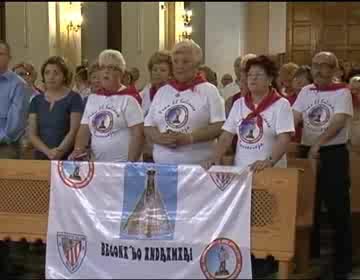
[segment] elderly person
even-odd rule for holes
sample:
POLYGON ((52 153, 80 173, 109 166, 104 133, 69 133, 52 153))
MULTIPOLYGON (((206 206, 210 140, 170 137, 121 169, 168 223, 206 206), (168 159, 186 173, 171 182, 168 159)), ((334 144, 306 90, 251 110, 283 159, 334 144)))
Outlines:
POLYGON ((84 101, 91 93, 89 78, 89 75, 87 67, 83 65, 81 65, 76 67, 74 79, 74 84, 73 91, 78 92, 84 101))
POLYGON ((299 67, 294 74, 292 82, 292 88, 293 90, 290 95, 286 96, 287 100, 289 101, 292 106, 296 100, 296 99, 302 88, 308 85, 313 83, 313 80, 310 67, 306 65, 299 67))
POLYGON ((89 68, 89 75, 90 91, 91 93, 95 93, 101 90, 102 89, 101 84, 101 71, 99 63, 96 61, 92 63, 89 68))
POLYGON ((299 67, 298 65, 292 62, 288 62, 290 63, 283 64, 280 68, 279 75, 280 90, 280 94, 285 97, 293 94, 292 80, 293 80, 295 72, 296 72, 299 67))
POLYGON ((71 151, 72 151, 75 137, 80 125, 80 121, 83 110, 83 103, 79 94, 69 89, 71 83, 70 76, 70 70, 62 57, 54 56, 47 59, 41 68, 41 73, 46 89, 45 93, 35 96, 30 104, 29 117, 29 138, 34 148, 34 159, 41 160, 65 160, 71 151))
POLYGON ((172 76, 172 65, 171 56, 168 51, 156 51, 150 58, 148 64, 148 68, 150 75, 150 86, 145 87, 141 93, 142 99, 142 107, 144 112, 144 116, 146 116, 152 102, 160 87, 166 84, 172 76))
POLYGON ((278 72, 275 63, 266 56, 258 56, 247 61, 245 69, 247 80, 248 91, 244 97, 240 97, 235 103, 232 108, 228 118, 223 127, 223 131, 217 144, 212 159, 211 164, 220 164, 223 157, 230 146, 235 135, 238 135, 234 165, 244 168, 250 166, 251 170, 257 172, 273 166, 282 167, 287 167, 286 157, 286 153, 291 136, 294 131, 294 125, 292 113, 290 105, 288 101, 280 96, 274 86, 278 72))
POLYGON ((351 123, 351 145, 360 146, 360 75, 351 78, 349 84, 350 89, 352 97, 354 116, 351 123))
MULTIPOLYGON (((304 86, 305 88, 305 86, 313 83, 313 79, 311 73, 311 68, 308 66, 300 66, 296 71, 293 78, 292 83, 292 90, 289 95, 285 96, 285 98, 289 101, 291 106, 293 106, 297 98, 299 93, 304 86)), ((295 136, 294 134, 291 140, 291 141, 297 143, 301 142, 302 126, 301 122, 295 129, 295 136)))
POLYGON ((201 65, 200 67, 199 65, 199 71, 201 76, 207 81, 217 87, 218 85, 217 78, 217 74, 209 67, 205 65, 201 65))
POLYGON ((209 159, 214 141, 220 134, 222 125, 225 119, 224 103, 216 87, 203 79, 199 74, 198 68, 202 60, 202 50, 196 43, 191 40, 185 40, 176 44, 172 51, 172 58, 174 79, 164 86, 159 89, 152 103, 148 114, 145 120, 145 134, 154 142, 153 156, 155 163, 174 164, 199 164, 209 159))
MULTIPOLYGON (((11 49, 8 43, 0 40, 0 100, 0 158, 7 159, 18 159, 20 156, 20 141, 25 132, 27 114, 29 103, 29 98, 33 93, 32 89, 25 81, 12 71, 9 70, 9 64, 11 60, 11 49)), ((10 278, 4 273, 19 270, 14 264, 15 260, 13 258, 18 258, 18 256, 25 255, 26 251, 22 245, 17 242, 12 242, 8 243, 0 242, 0 272, 5 274, 6 278, 10 278)))
POLYGON ((312 238, 312 256, 316 258, 320 257, 320 221, 321 205, 323 201, 328 211, 329 220, 335 231, 335 255, 334 270, 336 278, 344 279, 351 270, 352 266, 352 248, 350 199, 349 190, 350 186, 349 165, 349 154, 347 146, 350 122, 353 115, 353 109, 350 91, 345 84, 334 84, 333 79, 338 67, 337 57, 331 52, 320 52, 313 57, 312 64, 312 75, 315 83, 302 88, 293 106, 295 124, 303 123, 302 143, 303 147, 303 155, 318 161, 317 170, 317 180, 315 205, 314 224, 312 238))
POLYGON ((33 97, 40 93, 44 92, 36 86, 35 87, 35 83, 37 78, 37 73, 33 65, 29 63, 24 62, 20 62, 13 67, 12 70, 14 72, 26 81, 29 86, 30 86, 32 90, 32 94, 30 97, 30 101, 31 101, 33 97))
POLYGON ((74 151, 69 158, 77 160, 83 158, 85 154, 91 154, 93 161, 110 162, 125 162, 129 161, 133 162, 138 161, 141 155, 144 140, 143 127, 143 113, 140 106, 127 87, 122 84, 122 80, 126 65, 123 56, 119 51, 109 49, 101 52, 98 59, 101 70, 101 83, 103 90, 89 96, 76 140, 74 151), (90 152, 88 149, 88 144, 91 139, 91 143, 90 152))
POLYGON ((20 157, 20 138, 24 135, 26 126, 26 121, 28 109, 29 99, 33 92, 32 90, 23 79, 13 72, 8 70, 11 57, 11 52, 10 47, 5 41, 0 41, 0 90, 1 94, 0 119, 0 158, 8 158, 15 159, 20 157))
POLYGON ((231 74, 227 73, 223 75, 221 79, 221 84, 224 89, 227 85, 232 83, 233 82, 233 78, 231 74))
POLYGON ((122 84, 128 88, 128 93, 132 95, 138 102, 141 106, 142 102, 142 99, 140 94, 135 85, 136 81, 136 71, 133 71, 125 69, 124 72, 122 79, 122 84), (135 77, 134 75, 135 72, 135 77))
MULTIPOLYGON (((146 116, 149 110, 151 104, 160 87, 166 84, 172 76, 172 65, 171 56, 168 51, 156 51, 150 58, 148 64, 148 68, 150 75, 150 85, 145 87, 141 93, 142 99, 142 107, 144 112, 144 116, 146 116)), ((152 144, 149 138, 147 137, 145 147, 144 145, 143 160, 146 162, 153 162, 152 153, 152 144)))
POLYGON ((225 102, 225 107, 226 115, 228 115, 232 107, 236 100, 240 98, 241 96, 245 96, 248 90, 247 85, 247 80, 245 68, 246 68, 246 64, 248 60, 256 57, 256 55, 250 53, 243 56, 240 62, 239 69, 236 70, 239 71, 239 77, 240 77, 238 81, 239 90, 230 98, 225 102))
POLYGON ((224 99, 224 101, 226 101, 233 96, 239 92, 240 92, 240 84, 241 74, 242 74, 240 65, 242 60, 241 56, 240 56, 236 58, 233 65, 234 69, 235 77, 236 77, 235 81, 234 81, 223 88, 222 92, 222 96, 224 99))

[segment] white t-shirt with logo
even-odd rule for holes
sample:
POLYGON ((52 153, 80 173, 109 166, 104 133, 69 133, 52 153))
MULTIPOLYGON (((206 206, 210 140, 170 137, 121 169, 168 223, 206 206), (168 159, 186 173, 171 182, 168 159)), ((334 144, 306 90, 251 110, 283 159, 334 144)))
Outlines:
POLYGON ((81 122, 81 124, 88 124, 91 134, 91 149, 95 157, 95 161, 122 162, 128 161, 128 151, 130 136, 129 126, 130 127, 143 123, 143 113, 141 108, 137 101, 134 97, 127 95, 118 95, 106 96, 93 94, 89 96, 81 122))
MULTIPOLYGON (((353 116, 352 98, 349 89, 345 88, 334 90, 330 92, 326 91, 319 91, 314 89, 314 84, 305 86, 300 92, 293 106, 294 110, 302 114, 303 120, 302 138, 301 143, 307 146, 311 146, 316 143, 318 138, 328 127, 332 119, 335 114, 342 113, 353 116)), ((323 145, 326 146, 340 144, 344 144, 349 140, 350 121, 333 139, 323 145)))
MULTIPOLYGON (((168 129, 175 132, 190 133, 200 128, 205 128, 210 124, 218 122, 223 122, 225 119, 225 113, 224 102, 215 86, 207 82, 195 86, 193 91, 190 89, 180 92, 169 85, 165 85, 159 89, 151 104, 149 112, 145 119, 144 126, 150 126, 157 127, 161 133, 165 133, 168 129)), ((183 146, 172 149, 165 146, 154 144, 153 156, 155 163, 172 164, 198 164, 205 160, 207 160, 211 157, 214 140, 207 142, 202 142, 183 146)))
MULTIPOLYGON (((290 133, 295 131, 293 115, 290 104, 285 98, 281 98, 274 103, 260 114, 263 119, 263 128, 261 129, 257 124, 257 118, 244 121, 245 119, 251 111, 245 104, 245 98, 241 97, 235 102, 223 127, 224 130, 238 136, 238 140, 236 148, 235 165, 243 168, 253 163, 258 160, 264 160, 271 156, 273 145, 278 135, 282 133, 290 133)), ((276 164, 277 167, 287 167, 286 156, 285 154, 276 164)))

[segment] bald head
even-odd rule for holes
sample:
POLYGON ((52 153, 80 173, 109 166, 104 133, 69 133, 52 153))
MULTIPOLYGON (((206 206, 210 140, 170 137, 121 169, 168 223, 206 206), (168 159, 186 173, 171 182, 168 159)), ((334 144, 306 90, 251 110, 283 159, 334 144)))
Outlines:
POLYGON ((318 53, 313 57, 313 61, 316 60, 316 61, 320 60, 327 63, 332 66, 337 68, 339 67, 339 63, 337 57, 331 52, 329 52, 323 51, 318 53))
POLYGON ((331 84, 338 68, 339 66, 337 57, 332 53, 330 52, 319 52, 313 57, 312 62, 311 72, 314 80, 315 85, 316 84, 325 86, 331 84))

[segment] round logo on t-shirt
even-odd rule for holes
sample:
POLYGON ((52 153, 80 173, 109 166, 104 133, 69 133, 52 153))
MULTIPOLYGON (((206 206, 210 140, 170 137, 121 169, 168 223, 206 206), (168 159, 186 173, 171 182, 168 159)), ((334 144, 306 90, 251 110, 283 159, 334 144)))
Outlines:
POLYGON ((248 144, 253 144, 259 142, 259 141, 262 137, 263 133, 263 129, 258 126, 255 118, 251 118, 253 119, 243 120, 241 123, 239 127, 239 136, 242 141, 248 144))
POLYGON ((165 119, 167 124, 172 128, 177 128, 175 129, 181 128, 187 124, 188 118, 189 113, 187 107, 183 105, 177 105, 168 109, 165 113, 165 119))
POLYGON ((92 123, 93 128, 98 132, 102 134, 105 134, 111 131, 113 127, 113 116, 112 112, 108 111, 101 111, 97 113, 96 114, 93 118, 92 123))
POLYGON ((310 124, 316 127, 319 127, 324 125, 329 121, 331 112, 330 113, 330 108, 324 104, 319 104, 310 109, 308 116, 310 124))

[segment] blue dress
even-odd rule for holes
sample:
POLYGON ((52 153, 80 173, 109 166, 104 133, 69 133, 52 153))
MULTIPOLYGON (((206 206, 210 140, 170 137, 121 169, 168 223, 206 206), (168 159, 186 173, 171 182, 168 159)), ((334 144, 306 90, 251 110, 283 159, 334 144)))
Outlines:
MULTIPOLYGON (((39 137, 50 149, 58 147, 66 136, 70 129, 70 117, 71 113, 78 112, 82 113, 84 108, 84 104, 81 96, 77 93, 71 91, 68 95, 56 102, 50 110, 50 104, 46 99, 44 94, 40 94, 34 97, 31 102, 29 113, 35 113, 37 116, 38 131, 39 137)), ((34 159, 43 160, 49 159, 46 155, 39 151, 35 150, 34 153, 34 159)), ((62 159, 66 159, 69 154, 65 154, 62 159)))

